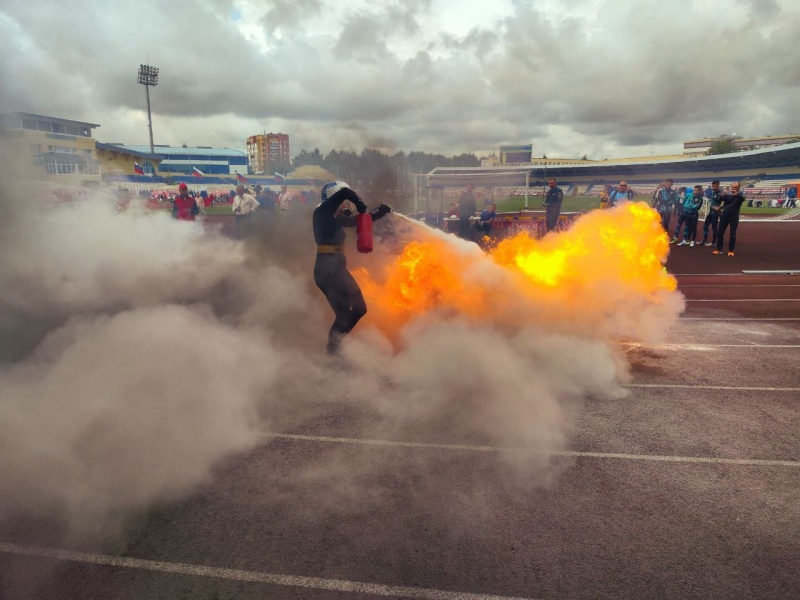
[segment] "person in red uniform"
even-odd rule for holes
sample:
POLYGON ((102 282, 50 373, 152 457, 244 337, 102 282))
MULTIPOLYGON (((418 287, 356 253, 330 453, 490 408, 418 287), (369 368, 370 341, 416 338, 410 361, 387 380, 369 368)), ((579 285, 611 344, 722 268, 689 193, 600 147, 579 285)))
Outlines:
POLYGON ((172 217, 179 220, 195 221, 195 218, 199 211, 195 198, 189 196, 187 183, 181 183, 179 186, 179 194, 175 199, 173 203, 172 213, 172 217))

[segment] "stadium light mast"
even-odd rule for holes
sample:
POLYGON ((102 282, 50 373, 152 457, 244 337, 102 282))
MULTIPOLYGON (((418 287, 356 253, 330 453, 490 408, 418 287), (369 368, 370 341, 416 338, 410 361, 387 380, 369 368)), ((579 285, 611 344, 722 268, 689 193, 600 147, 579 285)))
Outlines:
POLYGON ((158 76, 159 68, 144 64, 140 64, 138 75, 138 83, 145 86, 147 107, 149 134, 150 146, 151 154, 154 154, 154 147, 152 123, 151 110, 149 92, 149 87, 158 85, 158 76))

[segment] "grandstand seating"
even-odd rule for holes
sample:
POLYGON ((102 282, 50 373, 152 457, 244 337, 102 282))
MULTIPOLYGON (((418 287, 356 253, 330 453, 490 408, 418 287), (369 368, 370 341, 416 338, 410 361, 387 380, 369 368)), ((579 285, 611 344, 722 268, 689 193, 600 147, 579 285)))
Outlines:
POLYGON ((777 198, 785 193, 785 186, 800 180, 800 174, 796 177, 790 177, 778 179, 762 179, 747 187, 743 191, 746 196, 755 196, 770 199, 777 198))
POLYGON ((108 174, 103 176, 103 180, 110 183, 139 183, 143 184, 162 183, 164 182, 164 178, 160 176, 132 175, 108 174))

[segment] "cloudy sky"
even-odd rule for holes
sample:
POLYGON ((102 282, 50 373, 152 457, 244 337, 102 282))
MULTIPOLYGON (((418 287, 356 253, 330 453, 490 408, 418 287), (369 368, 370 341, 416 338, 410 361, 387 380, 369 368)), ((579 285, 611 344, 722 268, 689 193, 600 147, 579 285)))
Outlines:
POLYGON ((601 158, 681 152, 683 140, 726 133, 756 135, 800 132, 796 108, 800 99, 800 6, 796 0, 429 0, 199 0, 75 1, 46 12, 39 1, 5 0, 0 7, 0 111, 25 111, 99 123, 94 137, 103 142, 148 143, 144 90, 135 81, 140 62, 160 67, 159 85, 151 90, 155 143, 223 146, 245 149, 246 136, 266 131, 289 133, 292 156, 302 149, 394 150, 484 154, 505 143, 533 143, 535 155, 601 158))

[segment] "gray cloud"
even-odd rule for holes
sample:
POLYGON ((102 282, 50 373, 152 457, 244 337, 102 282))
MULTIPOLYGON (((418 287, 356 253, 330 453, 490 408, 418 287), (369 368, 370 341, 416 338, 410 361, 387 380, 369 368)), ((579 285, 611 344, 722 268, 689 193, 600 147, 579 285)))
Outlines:
MULTIPOLYGON (((25 110, 101 123, 100 140, 142 142, 145 138, 143 93, 134 76, 139 63, 148 60, 161 68, 161 82, 152 95, 157 141, 243 147, 246 136, 262 130, 278 130, 291 134, 293 150, 317 147, 324 151, 369 140, 388 140, 399 149, 451 153, 488 151, 503 143, 531 141, 549 155, 576 156, 599 151, 621 156, 649 150, 678 152, 682 139, 734 131, 746 135, 777 134, 797 129, 790 107, 800 84, 800 54, 786 50, 800 27, 800 9, 793 2, 774 0, 738 0, 706 6, 683 0, 672 3, 585 2, 569 9, 547 4, 511 3, 507 13, 482 22, 475 19, 465 31, 437 29, 439 6, 431 2, 355 4, 347 8, 324 0, 274 1, 263 7, 211 0, 199 3, 122 2, 101 10, 90 1, 75 5, 69 16, 41 14, 31 3, 8 1, 0 13, 0 75, 4 82, 0 110, 25 110)), ((467 20, 471 5, 467 2, 462 11, 467 20)))

